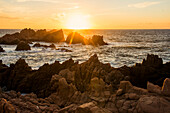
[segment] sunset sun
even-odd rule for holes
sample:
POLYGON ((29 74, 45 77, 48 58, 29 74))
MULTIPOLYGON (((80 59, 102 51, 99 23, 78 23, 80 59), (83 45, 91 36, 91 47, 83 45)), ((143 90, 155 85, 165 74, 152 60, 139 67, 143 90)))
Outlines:
POLYGON ((88 18, 88 16, 80 14, 73 14, 75 15, 71 15, 68 19, 66 23, 66 28, 69 29, 89 29, 90 28, 90 24, 88 18))

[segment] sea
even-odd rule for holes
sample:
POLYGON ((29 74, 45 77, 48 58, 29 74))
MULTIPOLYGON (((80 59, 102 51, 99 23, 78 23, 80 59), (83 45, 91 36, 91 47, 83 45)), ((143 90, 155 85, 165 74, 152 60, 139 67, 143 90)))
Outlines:
MULTIPOLYGON (((136 63, 141 63, 143 59, 147 57, 147 54, 153 54, 157 55, 162 58, 164 63, 169 62, 170 62, 170 29, 161 29, 157 30, 153 29, 145 30, 139 29, 141 30, 131 30, 133 29, 127 30, 129 29, 123 30, 94 30, 88 29, 90 30, 75 30, 79 33, 86 38, 90 38, 94 35, 103 35, 104 39, 104 41, 108 43, 108 45, 100 46, 97 47, 89 45, 75 44, 69 45, 65 43, 55 43, 57 49, 58 48, 65 48, 73 51, 71 52, 63 52, 63 51, 40 47, 40 48, 35 47, 31 47, 37 42, 33 42, 33 44, 30 44, 31 48, 31 50, 27 51, 15 51, 16 45, 6 45, 0 44, 0 46, 7 52, 4 52, 0 53, 0 60, 5 64, 9 66, 11 63, 15 63, 19 58, 25 59, 29 66, 31 66, 35 70, 46 63, 50 64, 55 62, 56 60, 62 63, 63 62, 71 58, 76 61, 80 63, 87 61, 92 55, 97 54, 99 59, 102 63, 110 63, 111 66, 117 68, 125 65, 129 66, 133 66, 136 63)), ((0 29, 0 37, 6 34, 10 34, 21 31, 21 29, 0 29)), ((66 39, 68 35, 68 34, 72 32, 74 30, 63 30, 65 37, 66 39)), ((49 45, 52 43, 39 42, 40 44, 49 45)))

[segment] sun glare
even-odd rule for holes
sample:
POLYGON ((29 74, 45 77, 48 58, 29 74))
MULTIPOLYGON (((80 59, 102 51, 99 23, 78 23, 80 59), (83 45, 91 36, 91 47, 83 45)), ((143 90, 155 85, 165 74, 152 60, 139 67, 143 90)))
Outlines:
POLYGON ((71 15, 68 19, 66 23, 66 28, 71 29, 89 29, 90 27, 89 21, 88 20, 88 16, 80 14, 75 14, 77 15, 71 15))

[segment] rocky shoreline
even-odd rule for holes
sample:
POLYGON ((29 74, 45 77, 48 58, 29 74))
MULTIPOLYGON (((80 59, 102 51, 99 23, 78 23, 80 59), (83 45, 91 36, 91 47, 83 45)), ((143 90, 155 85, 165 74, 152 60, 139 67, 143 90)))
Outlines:
POLYGON ((35 112, 40 113, 40 112, 63 113, 169 113, 170 111, 170 61, 163 65, 162 59, 155 55, 148 55, 146 59, 144 59, 142 63, 138 63, 131 67, 124 66, 120 68, 115 68, 110 66, 110 64, 104 64, 99 61, 96 54, 89 58, 89 60, 81 64, 70 59, 61 64, 57 61, 52 64, 45 64, 37 70, 32 70, 28 65, 23 59, 19 59, 15 64, 11 64, 9 67, 4 64, 0 61, 0 106, 0 112, 9 113, 31 112, 35 112), (26 93, 26 95, 22 94, 26 93))

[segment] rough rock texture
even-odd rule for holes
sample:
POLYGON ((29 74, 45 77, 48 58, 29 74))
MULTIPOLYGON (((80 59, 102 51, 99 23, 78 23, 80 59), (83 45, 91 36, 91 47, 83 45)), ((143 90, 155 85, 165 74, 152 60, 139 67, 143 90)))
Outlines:
POLYGON ((5 52, 5 51, 0 45, 0 52, 5 52))
POLYGON ((27 50, 31 50, 31 49, 28 43, 27 43, 23 41, 22 41, 19 43, 18 44, 15 50, 18 51, 27 50))
POLYGON ((165 79, 164 83, 160 83, 165 76, 165 72, 169 77, 169 63, 163 64, 159 63, 159 68, 156 68, 154 63, 152 62, 154 58, 154 62, 159 62, 162 60, 156 61, 157 57, 152 56, 150 60, 154 65, 154 66, 147 64, 138 64, 134 66, 130 67, 125 66, 117 69, 112 67, 108 64, 104 64, 99 61, 97 55, 93 55, 89 60, 81 64, 76 63, 71 59, 61 64, 57 61, 52 64, 46 64, 41 67, 37 70, 32 70, 28 65, 23 59, 19 59, 15 64, 11 64, 9 67, 5 65, 0 60, 0 84, 2 88, 0 88, 0 99, 3 101, 0 101, 0 112, 7 112, 12 109, 11 113, 12 112, 39 112, 37 113, 46 112, 63 113, 67 112, 74 113, 112 113, 155 113, 170 113, 169 79, 170 78, 165 79), (135 71, 135 67, 140 68, 136 70, 138 70, 151 67, 157 71, 153 73, 148 72, 144 72, 141 74, 135 71), (143 80, 139 76, 143 76, 146 82, 147 89, 143 89, 144 83, 140 82, 136 83, 136 81, 143 80), (143 75, 145 73, 149 76, 152 76, 152 79, 143 75), (159 84, 163 84, 162 89, 161 89, 159 84), (137 87, 133 85, 136 84, 141 87, 137 87), (134 82, 132 78, 137 78, 134 82), (151 80, 157 82, 152 83, 151 80), (163 71, 164 69, 164 73, 160 73, 163 71), (28 93, 25 95, 22 93, 28 93), (8 90, 8 92, 4 91, 8 90))

